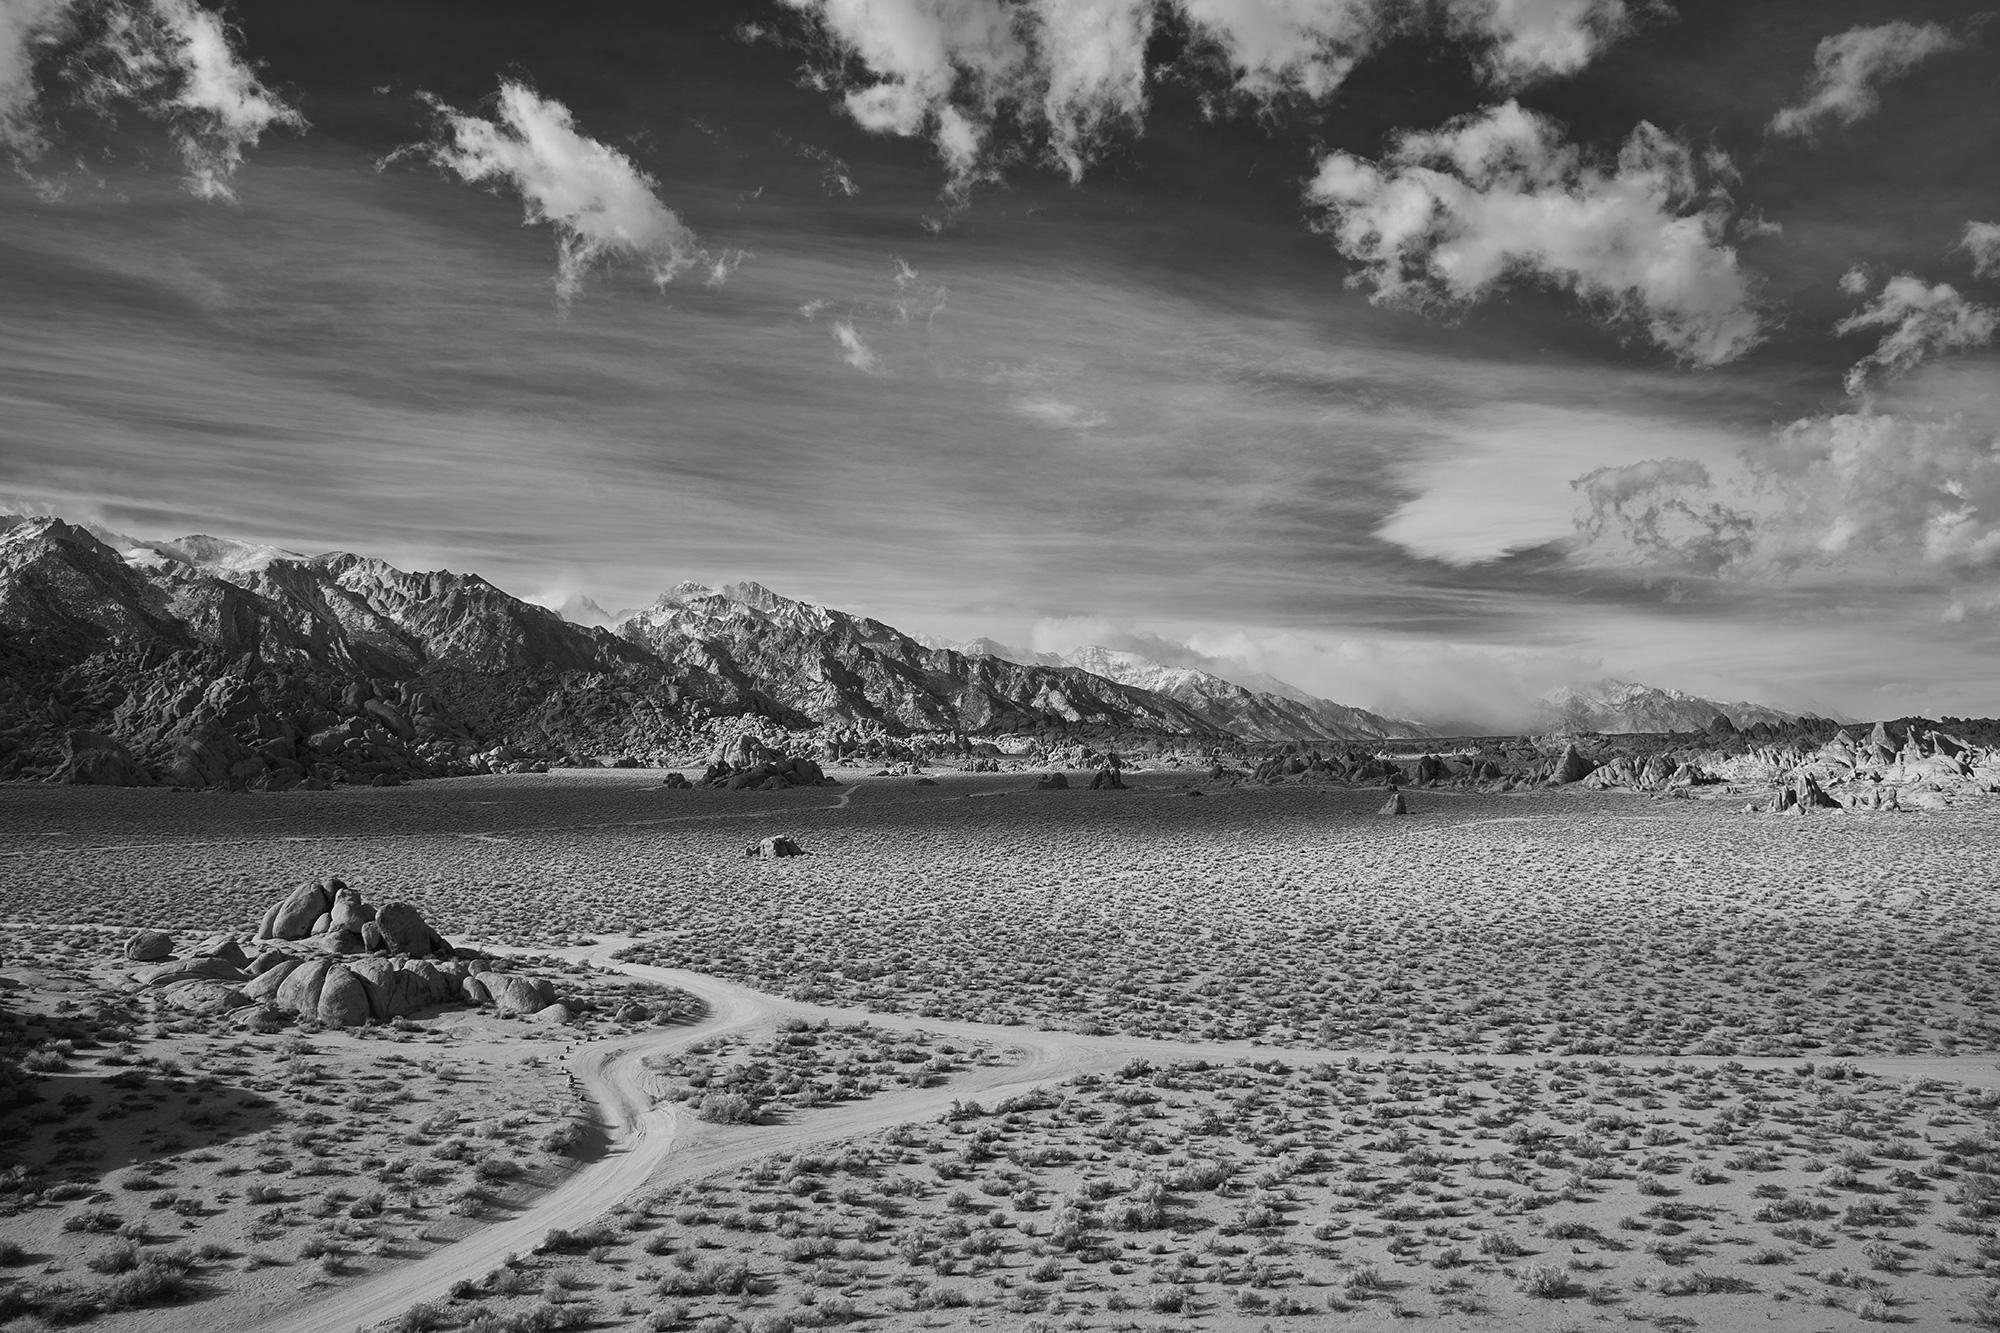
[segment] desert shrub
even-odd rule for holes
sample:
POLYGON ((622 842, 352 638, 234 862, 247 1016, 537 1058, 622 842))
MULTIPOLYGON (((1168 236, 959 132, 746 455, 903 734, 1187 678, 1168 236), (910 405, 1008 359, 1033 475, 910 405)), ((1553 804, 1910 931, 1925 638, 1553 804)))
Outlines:
POLYGON ((1535 1298, 1548 1299, 1559 1299, 1572 1295, 1575 1290, 1568 1276, 1562 1268, 1547 1264, 1529 1266, 1517 1280, 1517 1289, 1524 1295, 1535 1298))
POLYGON ((449 1315, 438 1305, 428 1302, 421 1302, 406 1310, 390 1324, 392 1333, 428 1333, 448 1327, 451 1321, 449 1315))
POLYGON ((104 1209, 94 1209, 71 1215, 63 1221, 64 1232, 84 1232, 106 1234, 117 1231, 123 1223, 121 1218, 116 1214, 104 1209))
POLYGON ((119 1310, 171 1303, 185 1299, 193 1293, 194 1285, 185 1273, 159 1262, 147 1261, 134 1270, 107 1283, 98 1294, 106 1309, 119 1310))
POLYGON ((122 1240, 106 1246, 92 1254, 86 1261, 86 1265, 90 1270, 101 1274, 112 1275, 127 1273, 139 1266, 140 1247, 132 1241, 122 1240))
POLYGON ((732 1124, 756 1123, 761 1113, 759 1105, 743 1093, 718 1093, 705 1094, 696 1106, 696 1114, 699 1119, 713 1123, 732 1124))
POLYGON ((20 1244, 7 1240, 0 1240, 0 1267, 17 1267, 29 1261, 27 1252, 20 1244))

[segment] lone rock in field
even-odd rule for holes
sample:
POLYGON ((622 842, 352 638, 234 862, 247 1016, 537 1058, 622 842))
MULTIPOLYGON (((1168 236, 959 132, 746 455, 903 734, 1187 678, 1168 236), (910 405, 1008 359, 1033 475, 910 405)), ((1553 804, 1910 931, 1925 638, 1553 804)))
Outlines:
POLYGON ((166 958, 173 952, 173 939, 165 932, 149 929, 141 929, 127 943, 125 952, 128 960, 135 962, 156 962, 166 958))
POLYGON ((747 848, 745 853, 746 857, 760 859, 774 859, 804 855, 803 849, 790 837, 776 836, 763 839, 747 848))
POLYGON ((1407 803, 1403 792, 1399 789, 1393 791, 1389 798, 1378 811, 1379 816, 1400 816, 1409 814, 1407 803))

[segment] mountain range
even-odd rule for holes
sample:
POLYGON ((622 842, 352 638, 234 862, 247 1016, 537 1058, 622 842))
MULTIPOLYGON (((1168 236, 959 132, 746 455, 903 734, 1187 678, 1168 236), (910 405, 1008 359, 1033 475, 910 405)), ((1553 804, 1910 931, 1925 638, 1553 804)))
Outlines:
MULTIPOLYGON (((614 615, 581 598, 556 611, 513 597, 474 574, 409 571, 346 551, 315 554, 203 535, 147 542, 50 518, 0 516, 0 777, 114 764, 194 785, 292 783, 461 771, 500 759, 621 754, 687 760, 711 744, 723 720, 751 715, 788 727, 859 736, 1029 737, 1040 743, 1160 741, 1193 748, 1276 742, 1347 745, 1431 735, 1423 725, 1327 701, 1262 677, 1252 687, 1191 665, 1165 665, 1134 653, 1090 646, 1060 656, 1013 652, 989 640, 956 645, 930 644, 871 618, 785 597, 754 583, 674 586, 646 609, 614 615)), ((1664 718, 1664 708, 1621 696, 1626 721, 1664 718)), ((1660 690, 1689 718, 1709 704, 1660 690)))
POLYGON ((1706 730, 1721 716, 1739 730, 1760 724, 1785 725, 1798 722, 1802 716, 1747 702, 1725 702, 1668 689, 1607 679, 1589 685, 1560 687, 1541 698, 1541 722, 1546 728, 1605 733, 1643 733, 1696 732, 1706 730))

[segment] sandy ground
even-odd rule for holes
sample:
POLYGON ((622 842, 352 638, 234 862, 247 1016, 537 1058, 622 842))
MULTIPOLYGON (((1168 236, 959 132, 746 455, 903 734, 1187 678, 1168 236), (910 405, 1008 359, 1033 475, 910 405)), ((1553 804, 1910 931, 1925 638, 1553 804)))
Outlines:
MULTIPOLYGON (((286 880, 334 871, 379 897, 410 896, 450 935, 467 927, 686 989, 706 1006, 695 1023, 537 1050, 520 1027, 476 1039, 459 1020, 308 1041, 370 1107, 343 1115, 256 1085, 278 1061, 124 1017, 145 1082, 118 1089, 88 1048, 50 1074, 108 1085, 27 1141, 27 1157, 93 1188, 0 1216, 30 1259, 0 1272, 0 1297, 26 1279, 114 1280, 86 1266, 117 1234, 63 1230, 68 1216, 146 1212, 140 1255, 187 1244, 197 1303, 102 1317, 99 1327, 349 1329, 437 1301, 440 1327, 687 1327, 773 1330, 863 1318, 882 1327, 1259 1327, 1273 1318, 1368 1328, 1420 1315, 1456 1327, 1581 1327, 1596 1321, 1813 1328, 1968 1318, 2000 1251, 1986 1204, 1996 1072, 1991 1028, 1992 817, 1983 812, 1784 821, 1628 796, 1413 797, 1414 817, 1378 821, 1368 794, 1211 788, 1198 800, 1175 778, 1123 793, 1028 793, 1018 775, 780 793, 670 792, 627 773, 435 782, 408 789, 270 797, 0 789, 0 916, 190 928, 241 924, 286 880), (494 1062, 470 1109, 518 1136, 536 1128, 501 1102, 567 1069, 604 1144, 448 1237, 354 1187, 438 1088, 383 1057, 432 1045, 494 1062), (299 1188, 286 1238, 328 1233, 342 1250, 253 1266, 246 1243, 205 1259, 167 1191, 246 1228, 268 1224, 224 1194, 279 1149, 357 1177, 299 1188), (57 1155, 100 1143, 54 1137, 124 1100, 144 1159, 57 1155), (762 1097, 762 1123, 716 1123, 697 1114, 707 1084, 762 1097), (741 860, 743 844, 774 831, 795 835, 816 855, 776 864, 741 860), (190 1095, 242 1116, 160 1141, 190 1095), (818 999, 877 1006, 868 1032, 818 999), (1594 1051, 1658 1049, 1683 1058, 1603 1061, 1594 1051), (169 1178, 167 1188, 126 1190, 128 1174, 169 1178), (1402 1060, 1394 1047, 1464 1054, 1402 1060)), ((90 945, 9 932, 9 979, 51 994, 85 966, 90 945)))

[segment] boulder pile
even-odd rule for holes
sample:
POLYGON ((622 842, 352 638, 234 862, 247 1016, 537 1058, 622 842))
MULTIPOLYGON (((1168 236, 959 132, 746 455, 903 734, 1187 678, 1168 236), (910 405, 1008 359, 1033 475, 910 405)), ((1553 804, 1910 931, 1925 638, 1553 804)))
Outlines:
POLYGON ((792 787, 839 785, 837 780, 827 777, 818 761, 785 753, 748 734, 723 741, 709 756, 701 783, 709 787, 728 790, 780 790, 792 787))
POLYGON ((195 1014, 223 1014, 246 1009, 261 1027, 286 1016, 331 1027, 348 1027, 405 1017, 427 1009, 460 1004, 490 1006, 498 1012, 566 1022, 571 1014, 546 980, 508 973, 504 961, 449 945, 409 903, 389 902, 375 908, 339 879, 330 877, 292 887, 268 909, 250 945, 233 935, 211 936, 175 957, 173 938, 158 930, 139 930, 125 946, 128 961, 151 964, 132 973, 134 982, 167 1006, 195 1014))

